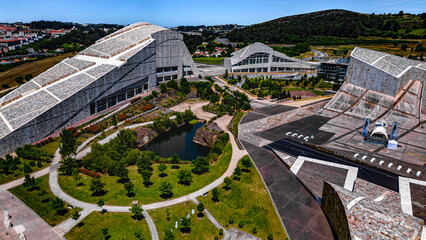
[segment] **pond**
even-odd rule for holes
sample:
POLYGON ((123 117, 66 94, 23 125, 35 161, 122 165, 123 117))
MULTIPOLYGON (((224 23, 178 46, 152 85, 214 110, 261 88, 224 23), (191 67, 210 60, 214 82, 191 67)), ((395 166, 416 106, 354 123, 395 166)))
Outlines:
POLYGON ((174 153, 178 154, 179 158, 183 160, 193 160, 200 156, 207 156, 210 149, 206 147, 200 145, 193 142, 193 138, 196 132, 196 130, 203 126, 202 122, 192 125, 185 125, 177 128, 173 130, 167 132, 159 136, 153 140, 145 147, 141 150, 147 150, 155 152, 158 155, 164 158, 171 157, 174 153))

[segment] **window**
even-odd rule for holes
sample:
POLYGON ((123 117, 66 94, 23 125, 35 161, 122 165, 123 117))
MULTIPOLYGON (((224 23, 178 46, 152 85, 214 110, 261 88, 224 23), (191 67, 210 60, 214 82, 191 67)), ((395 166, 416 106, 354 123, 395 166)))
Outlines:
POLYGON ((134 89, 127 91, 127 99, 132 98, 135 94, 134 93, 134 89))
POLYGON ((106 99, 105 99, 98 101, 97 108, 98 108, 97 111, 99 112, 105 110, 107 107, 106 103, 106 99))
POLYGON ((178 67, 176 66, 172 66, 168 67, 160 67, 156 69, 156 72, 159 73, 168 72, 177 71, 178 69, 178 67))
POLYGON ((126 94, 124 92, 119 94, 118 93, 117 98, 118 102, 124 101, 126 98, 126 94))
POLYGON ((136 90, 136 94, 141 94, 143 90, 142 85, 141 87, 137 87, 136 90))
POLYGON ((240 66, 244 65, 255 64, 268 63, 269 59, 269 53, 259 52, 251 55, 245 59, 232 66, 240 66))
POLYGON ((108 100, 108 108, 113 106, 116 105, 116 96, 112 96, 114 97, 109 97, 108 100))
POLYGON ((273 55, 273 62, 293 62, 293 61, 285 59, 285 58, 278 57, 273 55))

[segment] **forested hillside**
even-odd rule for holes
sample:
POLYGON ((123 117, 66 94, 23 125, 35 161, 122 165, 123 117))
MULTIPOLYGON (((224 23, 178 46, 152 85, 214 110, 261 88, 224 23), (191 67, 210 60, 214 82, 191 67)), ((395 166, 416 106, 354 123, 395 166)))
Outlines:
POLYGON ((348 40, 350 41, 362 36, 389 37, 394 39, 401 38, 426 38, 425 30, 426 26, 425 22, 426 14, 415 15, 402 13, 396 14, 377 15, 373 14, 364 14, 343 10, 328 10, 285 17, 235 30, 228 34, 231 41, 258 41, 270 43, 295 43, 309 41, 310 44, 327 44, 337 41, 336 44, 341 44, 348 40))

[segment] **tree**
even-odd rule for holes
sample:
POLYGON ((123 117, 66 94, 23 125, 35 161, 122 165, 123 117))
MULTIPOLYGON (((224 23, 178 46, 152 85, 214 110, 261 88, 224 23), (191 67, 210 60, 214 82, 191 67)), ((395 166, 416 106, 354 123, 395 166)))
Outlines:
POLYGON ((54 210, 56 210, 56 213, 59 215, 64 215, 67 211, 67 209, 65 207, 65 202, 61 199, 58 197, 57 197, 52 201, 51 206, 51 208, 54 210))
POLYGON ((148 170, 152 171, 152 160, 155 159, 155 153, 151 151, 143 151, 141 154, 140 158, 138 159, 136 165, 137 163, 139 173, 141 173, 142 170, 148 170))
POLYGON ((252 165, 251 161, 249 157, 246 156, 242 158, 242 165, 246 168, 250 168, 252 165))
POLYGON ((130 198, 134 196, 135 196, 134 185, 130 180, 129 182, 125 183, 125 185, 124 186, 127 192, 127 196, 130 198))
POLYGON ((165 172, 167 168, 167 165, 163 164, 165 163, 160 163, 162 164, 158 165, 158 170, 160 171, 160 175, 159 176, 163 178, 163 177, 167 176, 167 174, 163 172, 165 172))
POLYGON ((230 190, 231 189, 230 185, 232 184, 232 180, 228 177, 227 176, 224 180, 225 185, 224 189, 225 187, 226 191, 230 190))
POLYGON ((196 215, 200 218, 203 218, 204 214, 203 212, 205 208, 205 207, 203 203, 199 203, 197 206, 197 210, 200 212, 196 215))
POLYGON ((31 74, 26 74, 25 77, 25 81, 28 81, 32 79, 33 77, 33 75, 31 74))
POLYGON ((74 220, 78 220, 81 215, 81 213, 80 215, 78 211, 75 211, 73 215, 70 217, 74 220))
POLYGON ((118 125, 116 115, 113 115, 112 118, 112 124, 116 129, 117 127, 117 123, 118 125))
POLYGON ((175 237, 172 231, 170 230, 172 229, 168 229, 165 231, 164 240, 175 240, 175 237))
POLYGON ((17 82, 19 84, 23 84, 24 82, 24 77, 20 76, 16 77, 15 78, 15 82, 17 82))
POLYGON ((214 202, 218 202, 219 200, 219 196, 220 194, 217 188, 214 188, 212 191, 212 199, 214 202))
POLYGON ((192 172, 198 175, 200 175, 209 171, 209 162, 207 158, 205 157, 198 157, 197 159, 193 161, 193 167, 192 172))
POLYGON ((104 200, 103 199, 99 199, 97 203, 97 204, 101 209, 104 205, 104 200))
POLYGON ((27 188, 27 191, 31 191, 39 189, 38 185, 38 181, 33 177, 29 177, 31 176, 28 174, 27 174, 26 173, 24 181, 23 186, 27 188))
POLYGON ((104 183, 99 179, 92 179, 91 181, 90 190, 94 192, 92 194, 93 196, 97 196, 104 195, 106 193, 104 187, 105 187, 105 183, 104 183))
POLYGON ((135 165, 137 161, 141 156, 141 151, 137 149, 132 149, 128 151, 126 157, 125 156, 126 162, 129 165, 135 165))
POLYGON ((119 182, 124 183, 128 181, 129 179, 128 175, 129 171, 125 166, 123 162, 120 162, 115 165, 116 166, 115 173, 120 179, 119 178, 119 182))
POLYGON ((143 236, 143 229, 137 229, 134 234, 136 238, 136 239, 141 240, 145 240, 145 238, 143 236))
POLYGON ((180 160, 177 154, 173 154, 171 158, 171 163, 174 164, 179 164, 180 160))
POLYGON ((167 86, 163 83, 161 83, 160 86, 160 92, 164 94, 165 93, 167 93, 167 86))
POLYGON ((234 175, 239 176, 243 175, 242 174, 241 168, 237 166, 234 171, 234 175))
POLYGON ((183 233, 190 233, 191 231, 191 223, 190 218, 183 217, 185 218, 182 218, 180 231, 183 233))
POLYGON ((65 129, 64 128, 60 134, 61 141, 60 150, 60 154, 61 154, 63 158, 67 157, 72 154, 74 154, 75 155, 77 147, 76 144, 76 140, 73 135, 73 133, 69 130, 65 129))
POLYGON ((108 239, 112 236, 110 236, 108 230, 110 229, 106 228, 102 228, 102 234, 103 234, 105 239, 108 239))
POLYGON ((183 169, 178 172, 178 179, 179 179, 178 183, 183 185, 188 186, 191 184, 193 176, 189 170, 185 170, 183 169))
POLYGON ((74 169, 72 173, 73 179, 75 180, 76 184, 76 186, 79 186, 80 185, 79 181, 81 180, 81 175, 80 177, 79 171, 78 169, 74 169))
POLYGON ((273 234, 271 233, 269 233, 267 237, 268 240, 273 240, 273 234))
POLYGON ((160 191, 160 197, 164 198, 162 199, 167 199, 172 197, 173 195, 173 189, 172 185, 168 182, 162 182, 160 185, 159 189, 160 191))
POLYGON ((152 175, 153 174, 152 171, 145 169, 143 170, 142 170, 140 174, 142 175, 144 185, 146 186, 144 187, 149 187, 150 184, 151 186, 150 178, 152 175))
POLYGON ((76 170, 78 166, 76 158, 68 157, 66 158, 60 162, 61 164, 60 168, 59 166, 59 171, 63 174, 69 176, 71 176, 75 170, 76 170))
POLYGON ((144 218, 143 214, 143 210, 141 206, 138 204, 132 204, 132 207, 129 209, 133 214, 132 218, 136 220, 142 220, 144 218))
POLYGON ((152 94, 153 97, 157 97, 158 96, 158 92, 154 90, 153 90, 151 94, 152 94))
POLYGON ((172 88, 177 90, 178 88, 178 82, 174 79, 170 80, 167 84, 167 87, 172 88))
POLYGON ((24 162, 23 167, 24 173, 28 173, 32 172, 32 169, 30 165, 31 164, 25 163, 24 162))

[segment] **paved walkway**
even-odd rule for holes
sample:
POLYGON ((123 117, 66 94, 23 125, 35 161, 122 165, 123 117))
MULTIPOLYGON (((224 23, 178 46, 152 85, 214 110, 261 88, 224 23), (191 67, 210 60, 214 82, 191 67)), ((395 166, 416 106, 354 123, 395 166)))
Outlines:
MULTIPOLYGON (((146 219, 153 239, 158 240, 158 234, 154 223, 146 211, 147 210, 158 209, 192 200, 217 187, 222 184, 224 179, 232 175, 240 159, 248 153, 244 150, 240 150, 231 133, 227 128, 228 125, 232 119, 232 116, 226 115, 216 120, 216 122, 220 128, 230 135, 230 142, 232 146, 232 157, 228 168, 224 174, 213 182, 206 186, 190 194, 177 198, 160 202, 143 205, 145 219, 146 219)), ((58 170, 61 157, 58 149, 55 153, 51 167, 44 169, 32 174, 36 177, 40 177, 49 173, 49 185, 53 194, 57 196, 72 206, 82 208, 81 215, 77 221, 70 219, 66 220, 55 228, 62 236, 86 216, 93 211, 101 211, 101 208, 94 204, 84 202, 76 199, 63 192, 58 182, 58 170)), ((129 210, 130 206, 116 206, 106 205, 102 207, 110 212, 130 212, 129 210)), ((6 190, 19 185, 23 183, 24 178, 22 178, 0 186, 0 190, 6 190)), ((106 138, 100 141, 101 144, 109 141, 115 137, 119 132, 110 135, 106 138)), ((153 122, 148 122, 124 127, 130 129, 150 124, 153 122)), ((87 148, 83 151, 79 152, 81 158, 91 151, 87 148)), ((90 143, 89 139, 84 144, 90 143)))

